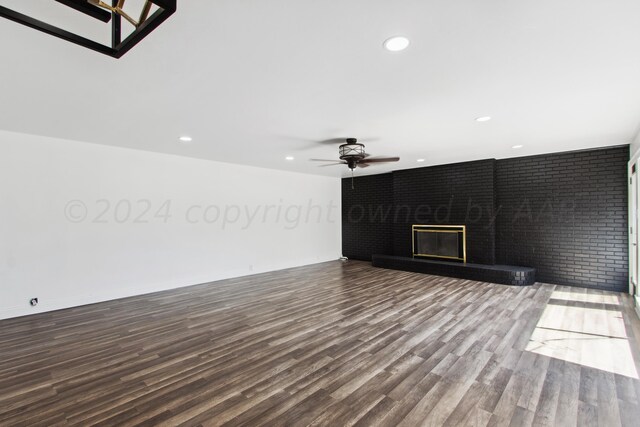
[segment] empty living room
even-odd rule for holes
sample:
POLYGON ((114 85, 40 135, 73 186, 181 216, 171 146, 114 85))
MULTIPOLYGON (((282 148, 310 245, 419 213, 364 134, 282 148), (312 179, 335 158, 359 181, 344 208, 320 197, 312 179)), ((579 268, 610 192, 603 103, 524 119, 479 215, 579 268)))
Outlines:
POLYGON ((374 0, 312 1, 308 0, 0 0, 0 333, 0 426, 403 426, 637 426, 640 422, 640 29, 640 1, 374 0))

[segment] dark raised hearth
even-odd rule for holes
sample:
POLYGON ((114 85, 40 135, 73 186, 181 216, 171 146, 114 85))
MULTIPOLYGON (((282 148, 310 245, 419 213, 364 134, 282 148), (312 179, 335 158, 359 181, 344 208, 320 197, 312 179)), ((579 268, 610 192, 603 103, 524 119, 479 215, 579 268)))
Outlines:
POLYGON ((372 265, 376 267, 422 273, 479 281, 518 286, 527 286, 535 283, 535 269, 528 267, 522 267, 503 265, 489 265, 428 260, 405 257, 382 255, 372 255, 372 265))

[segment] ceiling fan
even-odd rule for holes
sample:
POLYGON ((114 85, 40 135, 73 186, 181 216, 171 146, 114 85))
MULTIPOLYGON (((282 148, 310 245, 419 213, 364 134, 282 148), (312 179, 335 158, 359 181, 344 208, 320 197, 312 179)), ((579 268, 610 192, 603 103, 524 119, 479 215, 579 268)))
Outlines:
POLYGON ((352 173, 352 189, 353 187, 353 172, 356 167, 361 168, 369 167, 371 164, 382 163, 396 162, 401 159, 398 157, 370 157, 370 155, 366 153, 364 144, 358 142, 357 138, 348 138, 345 143, 339 146, 339 161, 323 159, 310 159, 313 161, 332 162, 321 166, 347 165, 352 173))

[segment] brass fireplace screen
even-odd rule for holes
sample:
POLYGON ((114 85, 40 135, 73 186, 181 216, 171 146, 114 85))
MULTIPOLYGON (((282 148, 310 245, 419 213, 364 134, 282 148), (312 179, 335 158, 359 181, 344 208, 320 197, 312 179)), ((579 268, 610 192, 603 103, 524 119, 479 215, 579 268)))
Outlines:
POLYGON ((412 239, 413 257, 430 258, 466 262, 466 227, 463 225, 412 225, 412 239))

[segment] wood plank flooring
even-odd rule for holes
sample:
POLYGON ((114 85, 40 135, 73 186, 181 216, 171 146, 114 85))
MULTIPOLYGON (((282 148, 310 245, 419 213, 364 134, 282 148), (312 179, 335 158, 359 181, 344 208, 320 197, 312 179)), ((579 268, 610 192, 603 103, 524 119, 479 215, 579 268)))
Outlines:
POLYGON ((113 425, 259 426, 264 425, 396 426, 527 425, 591 426, 637 425, 640 418, 640 382, 632 373, 640 371, 637 339, 640 328, 627 295, 541 284, 520 288, 374 268, 366 262, 334 262, 230 280, 22 318, 0 321, 0 426, 113 425), (596 357, 581 358, 580 351, 593 351, 592 335, 603 345, 614 339, 616 351, 603 351, 596 357), (628 349, 631 358, 619 358, 620 349, 628 349), (611 367, 632 363, 618 373, 611 367), (548 336, 553 329, 563 331, 559 337, 548 336))

